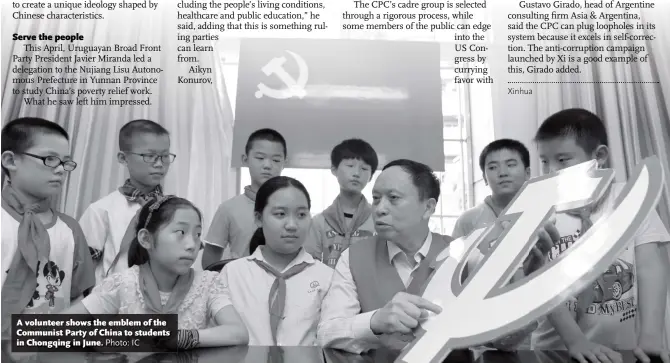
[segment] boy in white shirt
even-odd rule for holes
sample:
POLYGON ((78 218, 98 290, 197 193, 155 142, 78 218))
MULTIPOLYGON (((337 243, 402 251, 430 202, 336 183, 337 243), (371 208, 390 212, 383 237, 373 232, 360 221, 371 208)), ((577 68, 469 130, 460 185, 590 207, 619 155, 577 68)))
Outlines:
POLYGON ((2 189, 1 248, 2 256, 2 338, 8 339, 12 314, 42 314, 59 313, 81 298, 95 284, 93 265, 86 241, 77 220, 51 209, 52 200, 61 190, 66 174, 78 166, 70 157, 69 137, 66 131, 57 124, 40 118, 27 117, 10 121, 2 130, 2 170, 9 183, 2 189))
MULTIPOLYGON (((612 362, 621 361, 621 356, 613 350, 636 350, 637 357, 645 362, 646 354, 667 356, 663 340, 665 327, 664 320, 667 308, 668 269, 667 262, 661 254, 670 240, 670 235, 654 210, 640 228, 630 246, 593 284, 576 298, 572 298, 542 321, 532 337, 532 347, 536 350, 568 349, 572 357, 581 362, 591 361, 612 362)), ((554 114, 544 121, 537 132, 536 139, 544 173, 552 172, 595 159, 600 167, 607 167, 609 160, 608 138, 604 124, 596 115, 584 109, 567 109, 554 114)), ((556 225, 561 234, 561 242, 550 252, 549 259, 555 258, 569 248, 591 225, 612 208, 616 198, 623 188, 623 184, 613 184, 598 205, 589 209, 558 215, 556 225)))
POLYGON ((500 139, 492 142, 485 147, 481 153, 479 159, 480 168, 485 182, 491 189, 491 195, 486 197, 482 203, 466 211, 457 219, 452 236, 456 238, 467 236, 477 229, 493 224, 509 204, 530 177, 530 152, 520 141, 509 139, 500 139))
POLYGON ((217 210, 207 234, 205 247, 202 257, 202 265, 203 269, 214 263, 226 258, 238 258, 251 255, 249 244, 252 236, 256 229, 254 218, 254 205, 257 191, 263 183, 273 177, 280 175, 286 162, 287 146, 284 137, 274 129, 260 129, 250 135, 245 146, 245 152, 242 156, 243 165, 248 167, 251 179, 251 185, 245 187, 244 193, 234 197, 222 203, 217 210))
POLYGON ((121 187, 90 205, 79 220, 93 254, 96 265, 96 280, 100 282, 111 273, 120 272, 128 268, 127 253, 134 234, 134 218, 142 205, 152 198, 163 194, 161 184, 176 156, 170 153, 170 141, 169 132, 162 126, 150 120, 133 120, 124 125, 119 131, 119 151, 116 159, 128 169, 129 177, 121 187))

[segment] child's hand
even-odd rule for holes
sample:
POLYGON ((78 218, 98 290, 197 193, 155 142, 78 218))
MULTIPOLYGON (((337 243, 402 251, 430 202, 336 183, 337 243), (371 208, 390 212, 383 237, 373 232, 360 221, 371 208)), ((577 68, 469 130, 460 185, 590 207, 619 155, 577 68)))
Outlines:
POLYGON ((670 351, 666 350, 661 347, 648 346, 643 344, 638 344, 639 346, 634 349, 634 353, 637 359, 643 363, 651 363, 650 355, 660 357, 662 363, 670 363, 670 351))
POLYGON ((531 251, 528 257, 524 260, 523 267, 524 275, 527 276, 541 268, 548 259, 548 255, 554 245, 558 245, 560 242, 560 234, 555 225, 555 220, 550 220, 541 228, 537 232, 538 241, 531 251))
POLYGON ((581 363, 623 363, 622 355, 605 346, 591 342, 587 340, 583 340, 568 346, 568 349, 571 357, 581 363))

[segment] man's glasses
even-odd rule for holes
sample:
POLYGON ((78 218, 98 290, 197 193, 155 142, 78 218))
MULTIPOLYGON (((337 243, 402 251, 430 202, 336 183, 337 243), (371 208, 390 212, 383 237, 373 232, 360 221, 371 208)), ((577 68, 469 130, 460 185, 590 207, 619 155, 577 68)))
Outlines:
POLYGON ((46 156, 46 157, 33 154, 29 153, 19 153, 21 154, 35 158, 43 161, 44 165, 52 168, 56 168, 63 164, 64 170, 69 172, 75 170, 77 163, 71 160, 62 161, 59 157, 55 156, 46 156))
POLYGON ((127 152, 128 154, 139 155, 137 156, 142 156, 144 162, 152 164, 156 163, 156 161, 160 158, 161 162, 164 164, 169 164, 173 162, 175 160, 176 156, 175 154, 167 154, 163 155, 153 154, 145 154, 139 153, 127 152))

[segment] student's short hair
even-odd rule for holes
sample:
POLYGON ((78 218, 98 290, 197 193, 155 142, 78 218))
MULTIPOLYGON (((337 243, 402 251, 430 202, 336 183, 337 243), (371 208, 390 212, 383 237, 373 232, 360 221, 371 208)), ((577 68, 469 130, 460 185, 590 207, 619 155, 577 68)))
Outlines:
POLYGON ((384 170, 394 166, 398 166, 411 176, 412 181, 418 190, 420 200, 425 200, 430 198, 435 199, 436 202, 439 201, 440 191, 440 182, 439 180, 430 167, 422 163, 406 159, 398 159, 387 164, 383 169, 384 170))
POLYGON ((335 146, 331 152, 331 165, 337 168, 343 160, 352 159, 356 159, 361 160, 370 166, 373 174, 377 170, 378 164, 378 157, 376 152, 372 146, 367 142, 361 139, 348 139, 335 146))
POLYGON ((135 232, 135 236, 130 245, 128 252, 128 266, 141 265, 149 261, 149 253, 139 242, 137 236, 140 230, 145 228, 154 235, 159 232, 161 228, 170 223, 178 209, 189 208, 195 211, 202 222, 202 213, 193 203, 186 199, 173 196, 165 196, 164 199, 154 198, 148 201, 141 209, 138 216, 138 220, 135 232), (157 202, 161 199, 161 203, 157 202))
MULTIPOLYGON (((62 136, 69 141, 69 136, 66 130, 56 123, 41 118, 33 117, 23 117, 11 121, 2 128, 1 135, 1 147, 2 153, 9 151, 16 153, 23 153, 34 145, 35 136, 39 134, 45 134, 58 135, 62 136)), ((9 176, 9 172, 3 165, 2 170, 5 176, 9 176)))
POLYGON ((537 142, 546 141, 561 137, 574 137, 577 143, 585 152, 590 153, 594 151, 598 146, 603 145, 608 146, 608 137, 606 128, 603 121, 595 114, 587 110, 579 108, 573 108, 560 111, 548 117, 541 125, 538 130, 534 139, 537 142))
POLYGON ((132 138, 138 134, 145 133, 153 134, 158 136, 169 135, 169 131, 159 124, 153 121, 144 119, 137 119, 139 120, 134 120, 127 123, 119 130, 119 149, 122 151, 129 151, 132 147, 132 138))
MULTIPOLYGON (((299 180, 285 176, 277 176, 267 180, 267 181, 262 184, 257 193, 254 206, 254 212, 261 214, 266 207, 270 197, 276 192, 282 189, 293 187, 301 191, 306 196, 308 209, 311 209, 311 198, 306 188, 299 180)), ((266 244, 262 228, 258 227, 256 230, 250 240, 249 254, 253 254, 257 247, 266 244)))
POLYGON ((277 131, 269 128, 265 128, 254 131, 249 137, 245 146, 245 154, 249 154, 253 146, 253 142, 262 140, 279 143, 283 146, 284 157, 287 157, 287 145, 285 140, 283 136, 277 131))
POLYGON ((518 153, 525 168, 530 167, 530 153, 526 146, 519 141, 511 139, 500 139, 494 141, 490 143, 484 148, 480 154, 479 158, 479 162, 480 168, 483 173, 485 172, 485 165, 487 156, 492 153, 502 150, 507 150, 518 153))

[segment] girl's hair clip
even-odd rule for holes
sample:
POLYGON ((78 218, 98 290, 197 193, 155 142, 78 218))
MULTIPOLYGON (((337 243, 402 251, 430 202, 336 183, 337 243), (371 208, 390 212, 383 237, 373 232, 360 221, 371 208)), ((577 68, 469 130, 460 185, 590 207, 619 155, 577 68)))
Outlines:
POLYGON ((154 211, 159 209, 162 204, 171 199, 175 197, 176 196, 170 195, 166 195, 164 196, 159 196, 161 197, 157 198, 157 201, 152 204, 149 208, 150 211, 154 211))
POLYGON ((145 222, 144 228, 146 229, 151 219, 153 213, 160 208, 162 204, 171 199, 172 199, 176 197, 172 195, 167 195, 165 196, 160 196, 157 200, 156 202, 149 206, 149 214, 145 222))

